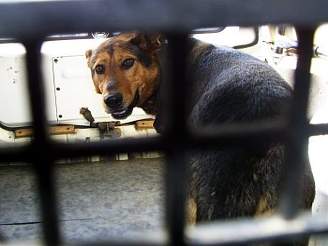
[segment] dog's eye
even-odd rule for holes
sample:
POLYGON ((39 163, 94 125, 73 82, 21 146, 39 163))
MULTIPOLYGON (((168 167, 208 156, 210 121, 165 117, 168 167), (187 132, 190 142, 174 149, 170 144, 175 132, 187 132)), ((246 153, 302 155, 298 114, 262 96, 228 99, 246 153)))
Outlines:
POLYGON ((95 68, 96 73, 99 74, 104 74, 105 70, 105 66, 103 65, 97 65, 95 68))
POLYGON ((132 58, 127 58, 129 59, 125 59, 122 63, 122 67, 125 69, 128 69, 132 67, 134 65, 134 61, 136 61, 132 58))

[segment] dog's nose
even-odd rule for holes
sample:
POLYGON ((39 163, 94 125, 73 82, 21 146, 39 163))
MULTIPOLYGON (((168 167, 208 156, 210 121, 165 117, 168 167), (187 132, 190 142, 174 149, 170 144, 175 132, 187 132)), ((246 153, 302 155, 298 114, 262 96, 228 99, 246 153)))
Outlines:
POLYGON ((104 97, 104 101, 107 106, 111 108, 116 108, 121 107, 123 102, 123 98, 121 93, 116 93, 114 94, 107 95, 104 97))

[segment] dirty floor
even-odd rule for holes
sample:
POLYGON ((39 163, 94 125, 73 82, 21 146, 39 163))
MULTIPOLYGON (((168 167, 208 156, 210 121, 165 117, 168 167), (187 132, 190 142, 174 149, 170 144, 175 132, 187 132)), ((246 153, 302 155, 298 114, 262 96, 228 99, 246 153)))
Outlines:
MULTIPOLYGON (((138 159, 130 161, 114 161, 96 164, 92 163, 61 165, 56 166, 57 187, 59 199, 60 227, 62 233, 66 241, 86 241, 104 239, 104 240, 117 237, 132 237, 139 233, 147 233, 161 229, 163 222, 162 218, 163 194, 162 186, 163 182, 162 163, 161 159, 138 159)), ((36 194, 35 177, 28 166, 1 166, 0 171, 0 233, 7 240, 33 240, 41 238, 41 220, 38 211, 39 198, 36 194)))

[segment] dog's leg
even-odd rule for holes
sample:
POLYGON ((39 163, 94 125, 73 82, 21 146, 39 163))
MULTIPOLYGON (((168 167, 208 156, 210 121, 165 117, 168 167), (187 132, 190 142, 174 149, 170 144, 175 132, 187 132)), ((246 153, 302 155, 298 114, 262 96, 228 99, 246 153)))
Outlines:
POLYGON ((186 221, 188 225, 192 225, 196 224, 197 214, 197 205, 195 199, 191 198, 188 198, 186 206, 186 221))

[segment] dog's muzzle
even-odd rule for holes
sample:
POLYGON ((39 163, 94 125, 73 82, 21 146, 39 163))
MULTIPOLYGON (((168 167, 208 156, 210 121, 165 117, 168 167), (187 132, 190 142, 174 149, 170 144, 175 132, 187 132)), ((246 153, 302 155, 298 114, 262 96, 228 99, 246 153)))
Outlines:
POLYGON ((104 102, 109 108, 114 110, 116 109, 120 109, 122 107, 123 101, 123 97, 121 93, 116 93, 114 94, 110 94, 105 96, 104 98, 104 102))
POLYGON ((117 93, 104 96, 104 102, 107 107, 107 108, 106 112, 111 114, 113 118, 118 119, 124 119, 126 118, 132 113, 133 109, 137 104, 139 99, 139 95, 138 92, 136 92, 133 100, 128 107, 124 107, 123 101, 123 97, 121 93, 117 93))

